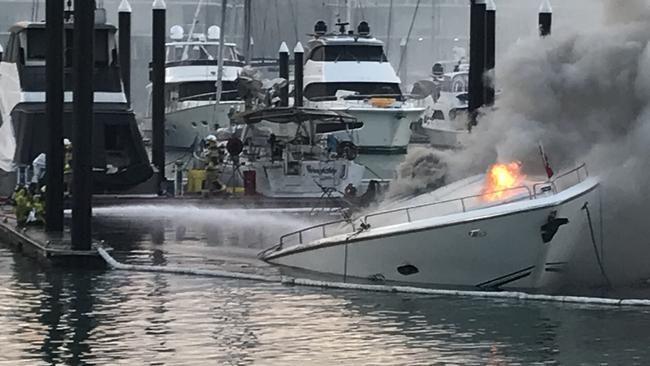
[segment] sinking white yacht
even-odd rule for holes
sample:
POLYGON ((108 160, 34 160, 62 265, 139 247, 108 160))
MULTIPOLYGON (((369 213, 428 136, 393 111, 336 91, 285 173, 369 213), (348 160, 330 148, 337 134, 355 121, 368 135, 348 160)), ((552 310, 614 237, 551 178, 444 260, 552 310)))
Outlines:
POLYGON ((361 153, 405 153, 411 136, 410 124, 419 120, 424 110, 402 93, 400 86, 401 81, 384 53, 383 42, 371 36, 368 24, 363 21, 359 26, 357 32, 346 30, 347 23, 339 23, 339 33, 328 33, 326 23, 320 20, 315 27, 314 38, 309 42, 304 69, 304 88, 305 106, 346 112, 354 116, 365 125, 358 130, 353 141, 360 149, 361 153))
POLYGON ((238 179, 239 172, 232 170, 233 166, 241 170, 241 179, 246 181, 246 176, 254 176, 255 186, 249 188, 262 196, 276 198, 332 198, 341 197, 349 186, 359 189, 366 167, 354 162, 356 155, 356 147, 345 138, 341 138, 343 134, 348 134, 361 125, 354 117, 341 112, 294 107, 277 107, 245 112, 237 116, 233 122, 244 124, 234 136, 230 137, 227 142, 228 158, 231 168, 221 175, 223 182, 230 186, 233 178, 238 179))
POLYGON ((470 287, 484 289, 518 288, 523 289, 548 288, 558 284, 561 272, 567 265, 576 247, 584 241, 590 240, 590 226, 598 223, 599 201, 598 194, 599 180, 589 177, 584 165, 561 175, 554 179, 537 181, 524 178, 510 178, 505 173, 506 188, 493 190, 492 178, 494 174, 503 174, 504 166, 494 165, 503 171, 491 170, 489 174, 468 178, 414 198, 397 202, 379 211, 369 213, 355 220, 323 224, 284 235, 279 244, 261 253, 259 257, 270 263, 280 265, 286 270, 299 270, 341 276, 345 279, 400 282, 434 286, 470 287))
POLYGON ((222 88, 221 94, 217 97, 218 66, 220 29, 216 25, 208 28, 207 34, 199 31, 196 27, 186 36, 183 27, 176 25, 171 28, 170 34, 172 41, 166 44, 165 85, 166 108, 165 113, 165 147, 180 149, 188 149, 196 142, 220 128, 230 125, 230 117, 235 113, 244 109, 244 103, 238 96, 236 81, 244 65, 235 43, 225 43, 223 55, 223 72, 221 80, 222 88))

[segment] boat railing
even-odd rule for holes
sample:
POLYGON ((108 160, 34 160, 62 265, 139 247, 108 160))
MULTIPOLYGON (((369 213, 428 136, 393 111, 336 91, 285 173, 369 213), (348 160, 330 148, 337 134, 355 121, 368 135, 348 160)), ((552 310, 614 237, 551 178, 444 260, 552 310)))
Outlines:
MULTIPOLYGON (((282 235, 279 244, 267 250, 261 254, 279 250, 291 239, 295 239, 297 244, 304 244, 306 237, 309 241, 327 238, 327 227, 339 226, 338 234, 352 233, 370 228, 369 219, 398 214, 407 220, 400 223, 409 223, 422 219, 415 217, 414 212, 424 208, 438 207, 452 203, 455 207, 449 214, 469 211, 471 200, 483 200, 486 195, 504 194, 519 191, 526 194, 518 195, 512 195, 512 199, 500 200, 494 204, 498 205, 525 200, 532 200, 551 191, 555 194, 564 189, 559 187, 565 187, 561 182, 568 178, 573 177, 577 179, 577 183, 565 186, 569 187, 585 180, 589 176, 585 163, 575 168, 559 175, 547 181, 534 184, 532 188, 525 185, 468 196, 425 204, 394 209, 365 215, 356 226, 352 220, 340 220, 316 225, 282 235), (342 232, 340 226, 346 223, 351 231, 342 232)), ((489 204, 481 206, 481 208, 491 207, 489 204)))
MULTIPOLYGON (((523 185, 520 186, 488 192, 477 195, 466 196, 448 200, 438 201, 431 203, 406 207, 369 214, 364 216, 362 220, 366 225, 369 225, 368 219, 391 215, 397 213, 403 213, 407 223, 410 223, 414 221, 414 211, 425 208, 438 207, 449 204, 456 204, 456 209, 449 213, 467 212, 469 206, 467 201, 479 199, 483 199, 488 195, 492 195, 505 194, 516 191, 525 191, 526 195, 523 197, 517 197, 507 201, 507 203, 524 199, 534 199, 533 191, 528 187, 523 185)), ((503 201, 499 201, 498 204, 503 204, 503 201)))
POLYGON ((585 162, 575 168, 556 176, 549 180, 544 182, 540 182, 533 185, 533 189, 534 197, 537 198, 538 194, 546 193, 550 190, 555 194, 567 188, 584 181, 589 175, 585 162), (571 178, 577 179, 573 182, 565 182, 571 178))
MULTIPOLYGON (((362 221, 366 227, 370 226, 369 219, 399 213, 403 213, 407 223, 414 222, 414 211, 424 208, 437 207, 447 204, 458 204, 457 209, 449 213, 462 212, 467 212, 468 206, 468 201, 472 200, 481 199, 488 195, 503 194, 515 191, 525 191, 526 195, 522 197, 520 196, 513 199, 498 202, 499 205, 527 199, 532 200, 550 191, 555 194, 564 189, 581 182, 588 177, 588 172, 585 163, 573 169, 559 175, 548 181, 536 183, 531 188, 524 185, 506 189, 483 193, 478 195, 467 196, 455 199, 434 202, 432 203, 401 208, 369 214, 363 217, 362 221), (572 177, 577 178, 575 183, 567 185, 563 184, 565 180, 572 177)), ((489 207, 489 205, 485 205, 481 207, 489 207)))
POLYGON ((321 239, 327 237, 328 227, 336 226, 340 228, 341 224, 348 224, 351 226, 352 232, 356 231, 356 225, 352 221, 344 219, 330 222, 323 223, 285 234, 280 237, 280 242, 278 246, 271 248, 278 250, 282 248, 291 238, 296 238, 298 244, 303 244, 306 237, 311 237, 309 234, 312 232, 317 234, 316 239, 321 239))

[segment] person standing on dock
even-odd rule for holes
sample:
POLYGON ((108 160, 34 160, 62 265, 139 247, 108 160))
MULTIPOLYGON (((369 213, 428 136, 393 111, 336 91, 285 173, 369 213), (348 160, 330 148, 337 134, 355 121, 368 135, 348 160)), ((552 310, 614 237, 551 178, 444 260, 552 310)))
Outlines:
POLYGON ((213 135, 206 136, 206 145, 203 153, 203 157, 205 162, 205 172, 206 188, 209 194, 220 192, 224 189, 224 185, 219 180, 219 167, 223 161, 224 155, 223 149, 219 148, 217 138, 213 135))

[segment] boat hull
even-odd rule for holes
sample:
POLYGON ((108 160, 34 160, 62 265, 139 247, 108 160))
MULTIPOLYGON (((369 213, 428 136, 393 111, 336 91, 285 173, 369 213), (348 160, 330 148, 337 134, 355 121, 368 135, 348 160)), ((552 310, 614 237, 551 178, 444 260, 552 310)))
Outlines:
POLYGON ((403 282, 425 285, 471 287, 484 289, 505 288, 529 289, 552 288, 560 283, 562 269, 568 262, 577 246, 589 243, 589 230, 583 206, 588 203, 594 207, 598 205, 597 184, 584 192, 561 203, 490 216, 477 211, 475 218, 437 225, 420 225, 410 229, 407 224, 373 230, 356 236, 352 234, 339 241, 326 241, 306 246, 301 245, 265 254, 263 259, 271 263, 287 267, 357 279, 403 282), (554 213, 560 218, 567 218, 569 223, 560 227, 551 241, 547 243, 542 240, 541 229, 554 213))
POLYGON ((253 164, 249 168, 256 172, 256 191, 265 197, 280 198, 308 198, 331 197, 341 197, 348 184, 360 187, 365 169, 363 166, 350 161, 332 161, 328 162, 312 161, 303 161, 300 165, 298 174, 292 175, 285 174, 285 167, 283 163, 253 164))
POLYGON ((353 131, 353 142, 358 146, 361 153, 368 154, 406 154, 412 131, 410 127, 413 122, 417 122, 421 118, 424 108, 380 108, 368 107, 332 106, 325 103, 316 103, 312 106, 322 108, 349 113, 363 123, 362 127, 353 131))
POLYGON ((226 127, 230 125, 230 115, 235 111, 243 110, 243 102, 239 101, 223 101, 217 105, 212 101, 189 101, 175 109, 167 111, 165 117, 165 146, 177 149, 188 149, 192 147, 194 143, 200 141, 210 134, 214 134, 219 127, 226 127))

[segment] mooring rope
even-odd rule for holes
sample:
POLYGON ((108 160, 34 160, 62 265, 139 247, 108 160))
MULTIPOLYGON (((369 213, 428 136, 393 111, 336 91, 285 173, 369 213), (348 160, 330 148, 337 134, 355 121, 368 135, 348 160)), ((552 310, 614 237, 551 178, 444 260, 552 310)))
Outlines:
POLYGON ((595 237, 594 232, 592 221, 589 208, 588 202, 586 202, 582 208, 586 213, 587 218, 590 232, 591 240, 594 251, 601 274, 606 282, 607 285, 610 289, 612 286, 611 282, 607 275, 605 271, 603 262, 599 253, 595 237))
POLYGON ((622 299, 569 296, 557 296, 525 293, 521 292, 500 292, 478 291, 434 289, 404 286, 376 285, 322 281, 294 278, 285 276, 278 278, 251 274, 214 270, 195 269, 169 266, 135 265, 124 264, 117 261, 102 247, 98 247, 97 251, 109 266, 117 270, 193 275, 248 280, 287 285, 349 290, 388 293, 406 293, 410 294, 461 297, 467 297, 499 299, 580 304, 610 306, 629 306, 650 307, 650 300, 640 299, 622 299))

